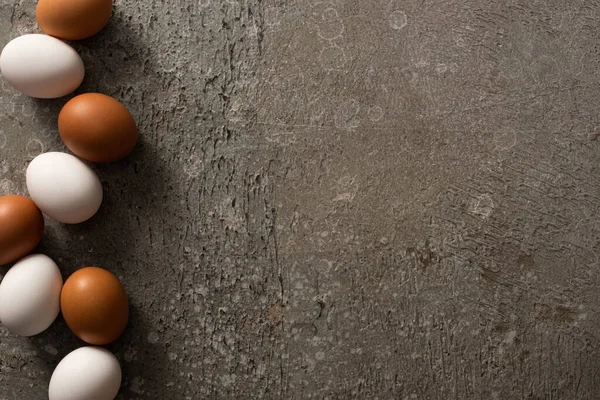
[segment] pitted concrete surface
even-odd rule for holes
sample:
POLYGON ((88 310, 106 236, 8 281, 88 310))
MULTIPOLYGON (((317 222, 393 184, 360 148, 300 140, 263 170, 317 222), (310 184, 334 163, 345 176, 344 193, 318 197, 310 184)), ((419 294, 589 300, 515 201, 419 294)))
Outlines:
MULTIPOLYGON (((142 138, 134 153, 121 163, 93 166, 102 180, 106 198, 99 214, 87 223, 69 227, 49 221, 40 250, 57 260, 65 277, 85 265, 99 265, 119 275, 130 296, 132 311, 128 330, 110 348, 124 367, 120 399, 595 399, 598 393, 600 322, 600 167, 600 62, 600 5, 597 1, 375 0, 222 0, 134 1, 117 1, 109 26, 96 37, 74 44, 86 64, 86 78, 78 93, 96 91, 116 97, 132 111, 142 138)), ((56 116, 66 100, 34 100, 18 94, 3 81, 0 93, 0 194, 26 193, 24 173, 29 161, 43 151, 66 151, 57 133, 56 116)), ((47 332, 33 338, 18 338, 0 329, 0 399, 43 399, 54 366, 70 351, 82 345, 59 319, 47 332)), ((37 30, 33 0, 0 0, 0 43, 37 30)))

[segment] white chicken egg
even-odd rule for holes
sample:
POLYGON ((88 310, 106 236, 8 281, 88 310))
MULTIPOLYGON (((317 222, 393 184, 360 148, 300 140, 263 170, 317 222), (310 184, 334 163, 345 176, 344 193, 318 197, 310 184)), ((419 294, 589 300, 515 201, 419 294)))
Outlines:
POLYGON ((115 356, 107 350, 99 347, 90 346, 76 349, 63 358, 55 369, 51 377, 49 387, 49 400, 112 400, 117 396, 121 383, 122 375, 119 363, 115 356))
POLYGON ((32 199, 43 213, 56 220, 63 223, 74 224, 84 222, 93 216, 98 210, 102 202, 103 194, 101 183, 95 172, 87 165, 77 158, 69 154, 57 152, 48 152, 40 155, 33 159, 27 168, 26 177, 27 188, 32 199))
POLYGON ((34 254, 26 257, 17 262, 5 275, 0 285, 0 319, 3 325, 12 333, 23 336, 30 336, 38 334, 47 329, 56 318, 60 310, 60 295, 63 283, 62 277, 58 267, 48 256, 41 254, 34 254))
POLYGON ((74 91, 82 82, 85 74, 84 65, 80 57, 74 49, 65 43, 53 37, 41 34, 27 34, 14 39, 7 44, 0 55, 0 69, 5 79, 17 90, 26 95, 38 98, 55 98, 64 96, 74 91))

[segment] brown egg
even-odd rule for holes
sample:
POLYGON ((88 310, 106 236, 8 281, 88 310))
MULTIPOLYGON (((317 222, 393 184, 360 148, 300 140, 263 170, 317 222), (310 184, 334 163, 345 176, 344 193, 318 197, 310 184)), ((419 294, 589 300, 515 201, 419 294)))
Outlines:
POLYGON ((39 0, 36 9, 36 17, 39 27, 47 34, 65 40, 80 40, 91 36, 99 32, 107 23, 111 17, 112 9, 112 0, 39 0))
POLYGON ((30 253, 39 243, 42 238, 44 230, 44 222, 42 214, 33 201, 23 196, 17 195, 0 196, 0 265, 15 262, 30 253))
POLYGON ((65 282, 61 294, 61 310, 66 323, 76 336, 88 343, 94 345, 103 345, 113 342, 121 335, 127 324, 129 313, 129 307, 127 295, 122 285, 116 276, 104 269, 96 267, 85 267, 72 274, 65 282))
POLYGON ((135 122, 128 110, 119 102, 112 97, 97 93, 87 93, 75 97, 65 104, 58 117, 58 128, 62 139, 67 147, 76 155, 84 159, 95 162, 110 162, 120 160, 132 151, 136 143, 138 134, 135 122))

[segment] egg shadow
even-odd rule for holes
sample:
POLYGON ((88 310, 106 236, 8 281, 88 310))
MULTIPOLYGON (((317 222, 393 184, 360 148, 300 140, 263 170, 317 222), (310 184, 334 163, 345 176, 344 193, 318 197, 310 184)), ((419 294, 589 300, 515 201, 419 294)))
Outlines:
MULTIPOLYGON (((169 360, 167 354, 169 343, 161 343, 158 333, 151 331, 150 316, 144 313, 141 307, 130 307, 130 322, 123 335, 119 340, 106 347, 117 355, 122 366, 123 376, 119 399, 140 398, 153 398, 154 394, 163 391, 165 387, 169 387, 175 380, 172 364, 169 360)), ((174 398, 183 398, 184 396, 172 391, 174 398)))
MULTIPOLYGON (((131 28, 127 18, 117 12, 101 32, 89 39, 71 43, 81 56, 86 66, 86 77, 75 93, 62 99, 38 100, 39 108, 46 107, 56 117, 66 101, 75 95, 87 92, 98 92, 113 96, 128 108, 136 121, 139 133, 138 144, 129 156, 120 161, 107 164, 88 164, 98 175, 102 183, 104 196, 102 206, 96 215, 86 222, 74 225, 61 224, 46 218, 46 233, 37 251, 48 255, 57 262, 65 280, 77 269, 92 265, 104 268, 115 274, 123 284, 130 299, 130 319, 125 332, 116 342, 106 347, 115 353, 121 363, 123 374, 120 398, 153 398, 151 393, 159 393, 170 382, 175 382, 177 373, 167 356, 169 343, 162 345, 152 339, 158 333, 150 327, 163 325, 159 316, 151 314, 160 303, 161 285, 172 283, 165 277, 165 266, 152 260, 162 259, 162 243, 164 220, 169 218, 168 199, 177 178, 176 171, 170 171, 164 154, 158 150, 155 117, 146 111, 153 99, 143 91, 161 81, 159 73, 155 71, 154 56, 151 51, 131 28)), ((57 363, 73 349, 86 345, 71 333, 60 315, 54 324, 46 331, 30 340, 38 349, 44 367, 50 375, 57 363)), ((69 152, 57 136, 51 140, 50 150, 69 152)), ((180 397, 175 388, 171 388, 175 399, 180 397)))
MULTIPOLYGON (((173 380, 172 364, 167 358, 167 352, 169 344, 162 344, 158 341, 158 337, 145 333, 149 331, 148 316, 144 314, 141 307, 130 305, 130 314, 128 324, 123 334, 114 342, 103 347, 115 354, 121 366, 122 372, 122 382, 117 399, 140 398, 153 398, 151 393, 157 393, 161 388, 168 387, 173 380)), ((56 321, 44 332, 36 336, 22 339, 29 342, 29 347, 36 349, 36 362, 45 372, 46 377, 36 390, 40 393, 44 393, 49 383, 52 372, 58 363, 68 354, 78 348, 89 345, 76 337, 68 328, 63 318, 59 315, 56 321)))
POLYGON ((137 89, 141 92, 150 82, 156 82, 156 62, 157 58, 152 49, 140 37, 140 31, 136 31, 131 27, 132 17, 121 14, 117 9, 106 26, 97 34, 87 39, 71 43, 81 57, 86 67, 84 81, 75 93, 97 92, 121 98, 126 104, 129 96, 137 89))
POLYGON ((151 48, 144 43, 139 37, 139 33, 134 31, 131 26, 131 17, 125 16, 117 10, 113 15, 106 26, 97 34, 84 40, 67 42, 80 54, 85 66, 85 76, 81 85, 72 93, 61 98, 49 99, 25 98, 24 103, 31 102, 26 108, 34 110, 35 129, 56 134, 44 137, 45 151, 68 151, 62 142, 58 134, 57 123, 58 114, 66 102, 77 95, 90 92, 98 92, 114 97, 130 109, 143 106, 146 100, 142 95, 149 83, 153 84, 158 81, 159 75, 156 71, 156 57, 151 48))
MULTIPOLYGON (((166 167, 160 155, 151 144, 144 142, 142 130, 139 144, 125 160, 108 164, 90 164, 102 181, 104 196, 102 206, 96 215, 86 222, 74 226, 48 221, 46 233, 38 250, 57 261, 65 279, 77 269, 92 265, 107 269, 119 277, 128 294, 130 302, 130 319, 124 335, 108 348, 113 350, 122 363, 123 373, 123 391, 144 391, 140 382, 146 382, 146 387, 154 386, 159 382, 175 381, 175 371, 167 369, 170 364, 166 354, 167 350, 149 341, 152 315, 143 312, 153 307, 157 291, 154 285, 164 279, 165 266, 152 261, 160 258, 160 220, 156 217, 169 215, 165 205, 170 189, 169 182, 174 176, 166 167), (129 356, 134 351, 138 356, 129 356), (139 361, 132 362, 132 357, 139 361)), ((71 350, 86 344, 73 337, 60 315, 55 324, 35 341, 43 354, 48 352, 44 349, 50 342, 58 351, 58 355, 44 354, 48 365, 52 367, 71 350)))
MULTIPOLYGON (((130 313, 128 325, 123 333, 115 342, 102 346, 112 352, 118 358, 122 371, 122 382, 117 399, 142 398, 154 398, 152 394, 160 392, 161 388, 168 387, 174 380, 172 376, 171 363, 167 358, 168 344, 159 343, 158 334, 145 334, 149 329, 147 322, 149 317, 138 307, 130 304, 130 313)), ((44 368, 47 375, 45 385, 49 384, 50 377, 55 367, 64 356, 78 348, 89 345, 79 339, 70 332, 63 319, 59 316, 56 322, 47 330, 41 334, 27 339, 37 351, 36 361, 44 368)))

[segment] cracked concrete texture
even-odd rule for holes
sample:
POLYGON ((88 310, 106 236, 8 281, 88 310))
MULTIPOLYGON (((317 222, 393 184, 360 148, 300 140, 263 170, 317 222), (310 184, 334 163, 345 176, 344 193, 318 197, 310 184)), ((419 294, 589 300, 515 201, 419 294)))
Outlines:
MULTIPOLYGON (((100 265, 120 276, 130 296, 133 314, 125 335, 110 347, 123 366, 122 399, 480 399, 592 399, 597 392, 600 285, 600 226, 595 218, 600 205, 599 126, 600 65, 598 61, 600 5, 594 1, 506 1, 212 0, 165 2, 116 1, 114 18, 99 36, 74 44, 86 64, 86 78, 78 93, 97 91, 116 97, 130 109, 140 128, 141 142, 130 158, 115 164, 94 166, 104 184, 105 202, 99 214, 87 223, 69 227, 49 222, 40 250, 57 260, 65 277, 84 265, 100 265)), ((0 96, 0 194, 26 193, 24 174, 28 162, 42 151, 66 151, 56 132, 56 115, 66 100, 34 100, 18 94, 3 81, 0 96)), ((80 345, 60 318, 47 332, 27 340, 0 330, 0 399, 44 399, 51 371, 62 357, 80 345)), ((34 0, 0 1, 0 43, 37 30, 34 0)))

